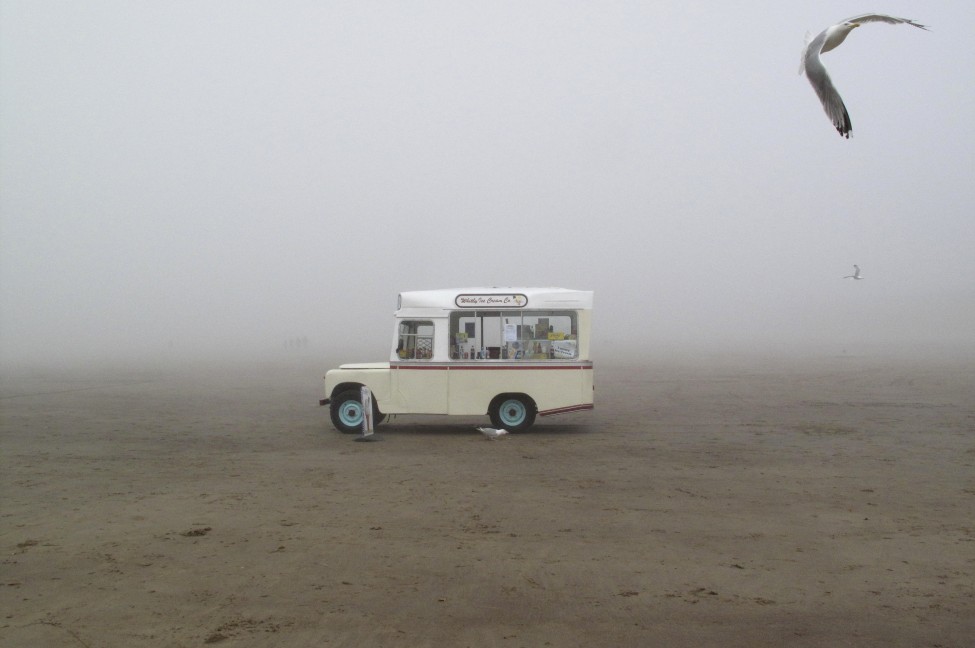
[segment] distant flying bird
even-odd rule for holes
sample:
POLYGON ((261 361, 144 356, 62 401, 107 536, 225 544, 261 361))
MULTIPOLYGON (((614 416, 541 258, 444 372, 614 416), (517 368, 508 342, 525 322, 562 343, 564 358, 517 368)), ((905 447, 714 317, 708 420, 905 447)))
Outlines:
POLYGON ((487 427, 478 427, 477 429, 488 438, 493 440, 498 438, 501 436, 508 434, 508 431, 504 429, 495 429, 487 427))
POLYGON ((925 26, 908 19, 879 14, 864 14, 847 19, 829 27, 807 42, 802 54, 799 74, 805 74, 819 98, 826 113, 841 136, 849 138, 852 126, 848 112, 820 59, 820 55, 830 51, 842 44, 852 30, 867 22, 882 22, 890 24, 907 24, 927 31, 925 26))
POLYGON ((864 278, 860 276, 860 270, 859 266, 854 264, 854 274, 852 275, 845 276, 842 278, 848 278, 856 280, 860 280, 864 278))

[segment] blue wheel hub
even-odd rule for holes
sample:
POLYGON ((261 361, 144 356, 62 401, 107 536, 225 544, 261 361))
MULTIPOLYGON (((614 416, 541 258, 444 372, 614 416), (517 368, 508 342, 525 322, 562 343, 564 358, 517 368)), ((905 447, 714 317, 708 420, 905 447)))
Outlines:
POLYGON ((517 399, 508 399, 503 402, 499 409, 499 418, 505 427, 516 427, 522 424, 527 417, 528 412, 524 403, 517 399))
POLYGON ((339 418, 343 425, 351 427, 361 426, 363 422, 363 412, 362 403, 351 400, 343 403, 339 409, 338 414, 339 418))

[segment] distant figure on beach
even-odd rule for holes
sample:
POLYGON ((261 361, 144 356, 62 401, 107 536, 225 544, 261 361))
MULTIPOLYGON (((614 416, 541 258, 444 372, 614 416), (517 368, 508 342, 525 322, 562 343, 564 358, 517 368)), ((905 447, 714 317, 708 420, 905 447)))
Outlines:
POLYGON ((861 280, 863 277, 860 276, 860 269, 858 265, 854 264, 854 274, 842 277, 844 278, 848 278, 856 280, 861 280))

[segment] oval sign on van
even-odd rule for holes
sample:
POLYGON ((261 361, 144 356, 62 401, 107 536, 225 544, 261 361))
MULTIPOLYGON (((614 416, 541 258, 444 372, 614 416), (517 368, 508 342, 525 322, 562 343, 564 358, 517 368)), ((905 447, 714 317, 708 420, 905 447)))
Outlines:
POLYGON ((523 294, 460 294, 455 299, 456 306, 463 308, 524 308, 528 302, 527 296, 523 294))

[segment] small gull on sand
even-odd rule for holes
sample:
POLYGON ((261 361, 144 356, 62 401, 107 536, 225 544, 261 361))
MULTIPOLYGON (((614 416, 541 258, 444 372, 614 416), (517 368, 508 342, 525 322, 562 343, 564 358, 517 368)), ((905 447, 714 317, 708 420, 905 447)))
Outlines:
POLYGON ((860 269, 858 265, 854 264, 854 274, 842 277, 845 279, 847 278, 851 279, 858 280, 864 279, 860 275, 860 269))
POLYGON ((837 91, 820 59, 820 55, 830 51, 841 45, 852 30, 867 22, 882 22, 890 24, 907 24, 927 31, 925 26, 908 19, 881 14, 864 14, 847 19, 829 27, 807 42, 803 50, 799 74, 805 73, 821 102, 826 113, 841 136, 849 138, 852 127, 850 118, 842 99, 837 91))
POLYGON ((504 429, 497 429, 486 427, 478 427, 477 429, 488 438, 493 440, 498 438, 501 436, 508 434, 508 431, 504 429))

